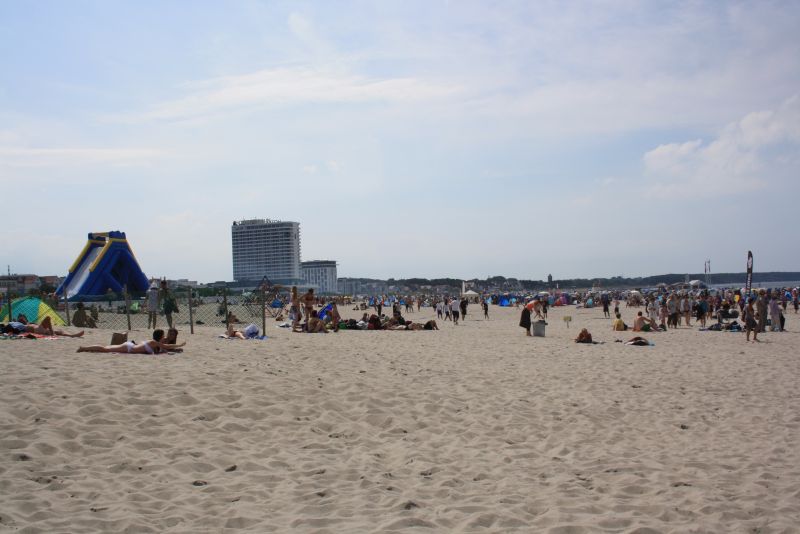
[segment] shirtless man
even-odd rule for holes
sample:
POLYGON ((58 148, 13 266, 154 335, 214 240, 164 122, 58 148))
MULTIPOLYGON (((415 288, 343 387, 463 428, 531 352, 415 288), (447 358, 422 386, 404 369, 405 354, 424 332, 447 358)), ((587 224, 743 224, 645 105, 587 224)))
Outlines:
POLYGON ((646 317, 644 317, 641 311, 639 311, 633 325, 633 331, 639 332, 642 331, 649 331, 657 329, 657 326, 653 320, 646 317))

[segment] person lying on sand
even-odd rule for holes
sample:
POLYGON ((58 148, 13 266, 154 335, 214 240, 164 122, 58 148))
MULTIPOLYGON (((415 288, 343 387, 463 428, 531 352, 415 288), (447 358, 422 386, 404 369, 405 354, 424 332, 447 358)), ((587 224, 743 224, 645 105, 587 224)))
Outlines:
POLYGON ((178 344, 170 344, 161 341, 164 336, 164 330, 158 329, 153 332, 153 339, 142 343, 137 344, 133 341, 128 341, 118 345, 110 345, 106 346, 98 345, 82 347, 78 348, 77 352, 110 353, 149 354, 157 354, 163 351, 170 351, 185 346, 185 342, 178 344))
POLYGON ((5 331, 6 333, 17 334, 31 333, 48 336, 81 337, 84 335, 84 330, 74 334, 68 333, 62 330, 55 330, 53 327, 51 318, 47 316, 42 320, 41 324, 29 323, 24 323, 13 321, 6 325, 5 331))
POLYGON ((178 330, 175 328, 169 328, 163 341, 165 344, 174 345, 176 346, 173 350, 173 352, 182 353, 183 349, 177 347, 177 342, 178 330))
POLYGON ((637 336, 632 338, 629 341, 625 342, 625 345, 640 346, 649 346, 650 342, 646 339, 642 337, 637 336))
POLYGON ((230 324, 226 332, 225 337, 232 339, 232 338, 247 339, 243 332, 239 331, 234 328, 233 324, 230 324))

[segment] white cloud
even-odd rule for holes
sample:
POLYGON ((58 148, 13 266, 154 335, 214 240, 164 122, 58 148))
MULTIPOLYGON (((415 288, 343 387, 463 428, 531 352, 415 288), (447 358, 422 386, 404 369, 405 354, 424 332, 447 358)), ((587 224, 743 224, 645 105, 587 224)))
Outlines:
POLYGON ((153 149, 135 148, 38 148, 0 146, 0 166, 23 167, 40 167, 80 165, 99 165, 130 166, 148 164, 165 154, 161 151, 153 149))
POLYGON ((261 70, 243 75, 222 77, 184 84, 189 94, 184 97, 158 104, 149 111, 113 117, 124 122, 136 122, 158 120, 188 120, 225 114, 245 110, 271 108, 304 103, 414 102, 447 97, 459 91, 458 87, 450 85, 441 85, 412 77, 380 79, 346 73, 324 71, 311 68, 278 68, 261 70))
POLYGON ((779 180, 796 172, 797 150, 800 146, 800 98, 796 96, 787 99, 777 110, 751 113, 742 119, 725 127, 717 138, 707 143, 698 140, 660 145, 644 155, 645 170, 650 181, 649 194, 656 196, 690 194, 694 195, 729 194, 758 189, 774 180, 779 180))

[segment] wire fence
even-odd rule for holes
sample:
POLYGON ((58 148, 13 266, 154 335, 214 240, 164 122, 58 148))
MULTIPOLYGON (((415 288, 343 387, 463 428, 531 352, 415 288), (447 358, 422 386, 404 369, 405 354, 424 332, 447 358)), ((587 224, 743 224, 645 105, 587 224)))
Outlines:
POLYGON ((50 295, 42 295, 37 297, 45 307, 37 303, 31 304, 28 299, 14 299, 11 294, 3 307, 3 316, 8 320, 16 320, 19 314, 25 315, 27 320, 34 323, 48 313, 57 323, 59 318, 66 326, 84 329, 93 328, 121 331, 174 327, 194 334, 194 326, 215 326, 224 329, 230 324, 255 324, 264 332, 268 321, 282 320, 288 316, 289 292, 280 290, 261 288, 248 292, 239 293, 226 289, 220 289, 215 295, 202 295, 193 288, 177 288, 164 291, 160 290, 157 298, 149 299, 147 294, 129 294, 124 290, 120 292, 109 292, 99 300, 97 296, 77 296, 68 300, 50 295))

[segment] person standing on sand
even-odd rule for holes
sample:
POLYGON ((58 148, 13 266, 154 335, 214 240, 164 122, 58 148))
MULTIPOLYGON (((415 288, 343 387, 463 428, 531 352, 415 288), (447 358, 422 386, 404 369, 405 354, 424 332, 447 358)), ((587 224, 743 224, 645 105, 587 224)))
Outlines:
POLYGON ((531 313, 530 309, 525 305, 522 310, 520 319, 519 326, 525 329, 526 333, 526 336, 531 337, 531 313))
POLYGON ((459 317, 459 302, 457 299, 453 298, 450 305, 452 318, 454 325, 458 325, 459 317))
POLYGON ((444 319, 445 321, 450 320, 451 320, 451 306, 449 297, 444 299, 443 310, 445 315, 444 319))
POLYGON ((436 313, 437 315, 437 319, 442 320, 443 318, 443 304, 441 300, 437 300, 435 304, 436 313))
POLYGON ((482 303, 482 305, 484 313, 484 318, 488 320, 489 319, 489 315, 488 313, 489 307, 488 302, 485 298, 482 303))
POLYGON ((781 318, 782 312, 780 302, 777 296, 774 296, 770 301, 769 308, 770 314, 770 318, 772 331, 782 331, 781 318))
POLYGON ((161 283, 160 296, 160 300, 163 306, 163 309, 169 328, 173 328, 173 322, 172 313, 180 313, 174 297, 170 291, 166 280, 162 280, 161 283))
POLYGON ((467 315, 468 302, 466 298, 467 297, 462 297, 462 298, 460 302, 461 320, 465 320, 467 315))
POLYGON ((291 290, 290 315, 292 319, 292 331, 296 331, 301 330, 300 325, 301 318, 302 316, 300 299, 298 293, 297 287, 293 286, 291 290))
POLYGON ((667 301, 667 306, 668 316, 667 325, 668 327, 677 328, 678 326, 678 306, 677 299, 674 293, 669 296, 669 298, 667 301))
POLYGON ((751 297, 747 302, 747 303, 744 309, 744 316, 746 339, 749 343, 750 339, 750 332, 753 331, 753 341, 757 343, 758 324, 756 320, 756 314, 751 297))
POLYGON ((302 302, 305 310, 306 324, 312 315, 312 311, 314 311, 314 306, 315 302, 314 291, 312 288, 309 288, 302 298, 302 302))
POLYGON ((758 332, 766 332, 767 312, 767 308, 766 293, 764 289, 759 289, 758 296, 756 302, 756 306, 758 318, 758 332))
POLYGON ((146 295, 146 303, 148 315, 148 329, 152 328, 155 329, 157 325, 158 314, 161 303, 160 294, 155 280, 152 280, 146 295))

